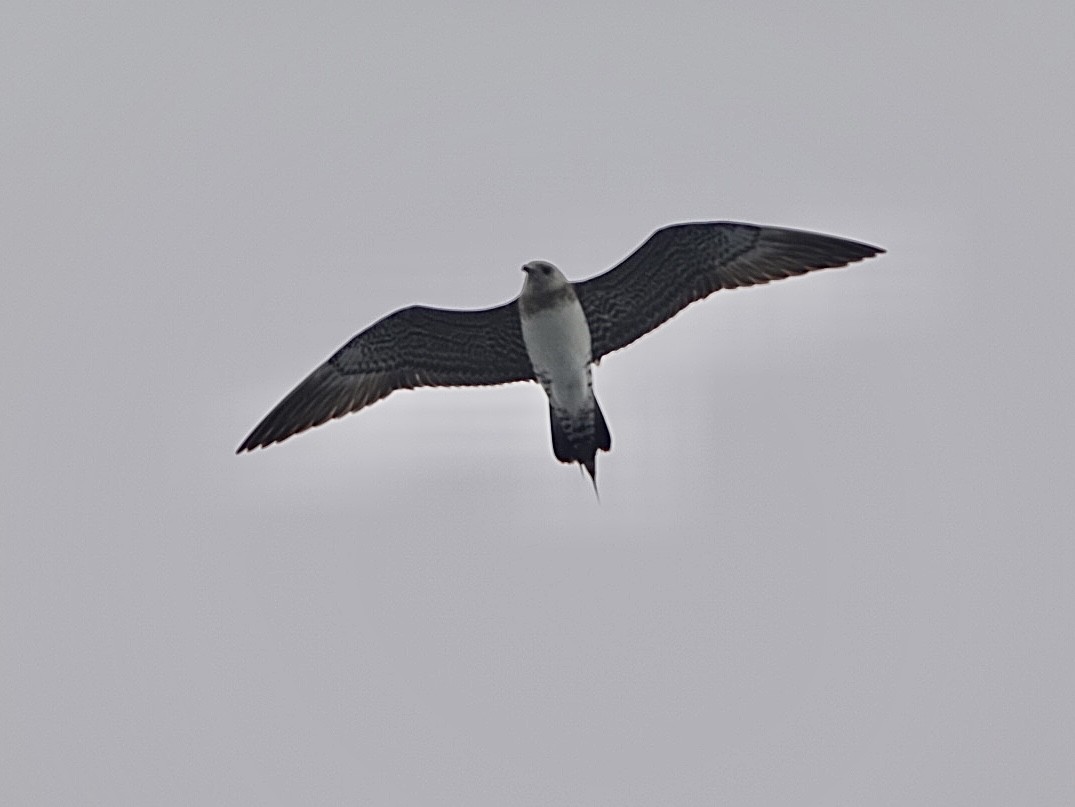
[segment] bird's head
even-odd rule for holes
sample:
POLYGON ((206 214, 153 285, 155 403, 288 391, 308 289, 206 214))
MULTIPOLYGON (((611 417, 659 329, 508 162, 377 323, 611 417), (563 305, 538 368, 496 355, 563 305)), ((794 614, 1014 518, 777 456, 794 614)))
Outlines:
POLYGON ((532 294, 541 294, 559 290, 568 285, 569 282, 556 266, 546 261, 536 260, 527 263, 521 267, 527 276, 524 283, 524 292, 532 294))

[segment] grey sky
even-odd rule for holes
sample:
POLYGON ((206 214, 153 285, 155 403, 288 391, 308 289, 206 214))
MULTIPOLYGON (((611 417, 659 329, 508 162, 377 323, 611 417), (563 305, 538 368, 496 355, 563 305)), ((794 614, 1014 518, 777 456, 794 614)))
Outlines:
POLYGON ((413 5, 400 8, 18 3, 0 23, 3 418, 0 424, 0 804, 1063 804, 1075 801, 1075 677, 1070 236, 1074 197, 1072 3, 820 4, 413 5), (595 380, 614 446, 601 460, 602 505, 579 473, 552 460, 544 398, 538 386, 410 392, 251 456, 234 457, 234 447, 289 388, 358 330, 402 304, 484 307, 517 295, 524 261, 547 258, 575 280, 608 269, 661 224, 690 219, 734 219, 818 230, 882 245, 890 254, 854 267, 716 295, 600 365, 595 380))

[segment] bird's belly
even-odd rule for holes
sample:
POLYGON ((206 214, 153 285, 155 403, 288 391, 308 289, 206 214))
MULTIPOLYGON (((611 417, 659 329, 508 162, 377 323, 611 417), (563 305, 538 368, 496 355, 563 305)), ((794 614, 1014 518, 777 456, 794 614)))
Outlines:
POLYGON ((542 310, 521 318, 522 335, 533 367, 554 407, 576 411, 588 405, 591 397, 590 377, 591 345, 589 330, 581 305, 575 300, 573 304, 542 310))

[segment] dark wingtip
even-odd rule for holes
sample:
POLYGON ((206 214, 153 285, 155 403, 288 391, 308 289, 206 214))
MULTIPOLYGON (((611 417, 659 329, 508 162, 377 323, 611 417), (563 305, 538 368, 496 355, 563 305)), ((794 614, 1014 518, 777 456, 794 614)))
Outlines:
POLYGON ((878 255, 886 253, 886 249, 881 247, 863 242, 840 239, 853 246, 862 254, 853 260, 869 259, 878 255))
POLYGON ((264 430, 264 421, 253 430, 235 450, 235 454, 238 455, 247 452, 251 452, 259 448, 267 447, 278 440, 268 439, 260 433, 264 430))

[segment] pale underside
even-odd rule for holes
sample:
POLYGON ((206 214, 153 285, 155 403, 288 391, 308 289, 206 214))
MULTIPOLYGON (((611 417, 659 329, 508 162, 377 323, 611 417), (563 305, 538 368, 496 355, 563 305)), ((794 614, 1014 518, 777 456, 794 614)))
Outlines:
POLYGON ((589 332, 582 306, 573 298, 560 305, 544 309, 520 319, 524 342, 535 374, 547 393, 554 408, 575 412, 590 406, 590 378, 591 346, 589 332))

